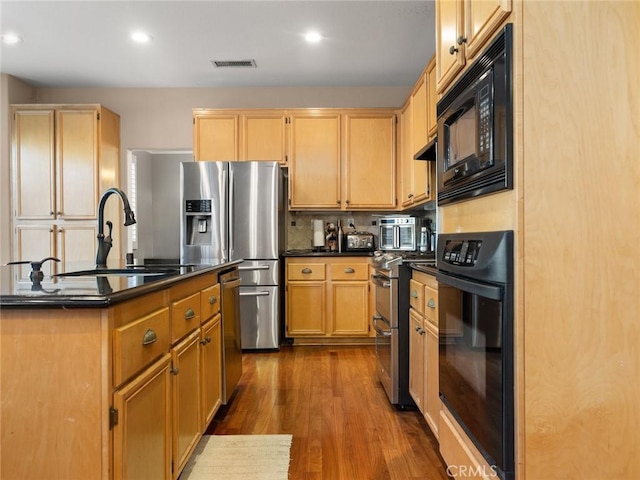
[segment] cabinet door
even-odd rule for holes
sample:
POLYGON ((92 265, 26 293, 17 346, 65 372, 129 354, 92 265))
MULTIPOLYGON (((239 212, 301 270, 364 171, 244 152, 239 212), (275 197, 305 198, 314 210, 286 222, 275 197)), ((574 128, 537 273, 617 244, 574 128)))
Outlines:
POLYGON ((239 159, 238 150, 239 139, 238 132, 238 115, 218 113, 196 112, 194 115, 194 123, 193 130, 194 159, 200 161, 234 161, 239 159))
POLYGON ((400 144, 399 153, 400 157, 399 161, 401 173, 401 192, 400 197, 402 207, 408 207, 412 205, 413 201, 413 155, 412 151, 413 143, 412 125, 411 121, 412 117, 412 104, 410 98, 403 108, 400 113, 400 144))
POLYGON ((424 336, 424 375, 423 383, 424 389, 424 396, 423 403, 425 408, 423 412, 426 420, 436 437, 438 437, 438 430, 440 406, 439 389, 439 350, 438 328, 429 322, 424 322, 426 333, 424 336))
POLYGON ((333 327, 331 333, 332 335, 365 336, 369 334, 368 321, 368 281, 353 281, 349 282, 332 282, 333 327))
POLYGON ((431 138, 437 134, 437 101, 438 101, 436 89, 436 61, 434 56, 429 63, 426 70, 427 80, 427 127, 428 137, 431 138))
MULTIPOLYGON (((53 225, 18 225, 15 230, 14 261, 23 260, 36 261, 51 256, 57 256, 55 243, 56 229, 53 225)), ((55 262, 49 261, 42 265, 42 270, 45 276, 59 273, 60 265, 55 262)), ((28 264, 22 266, 19 270, 17 281, 24 282, 30 282, 29 275, 32 267, 28 264)))
POLYGON ((353 209, 395 209, 396 204, 395 175, 396 170, 395 153, 396 149, 395 134, 395 126, 396 118, 394 112, 378 114, 345 114, 345 191, 343 208, 348 210, 353 209))
POLYGON ((436 70, 437 92, 442 93, 446 87, 458 72, 461 70, 465 63, 464 50, 464 45, 458 45, 458 37, 462 35, 463 29, 462 23, 463 19, 462 11, 463 7, 462 0, 437 0, 436 5, 436 70))
POLYGON ((130 383, 114 393, 114 407, 118 413, 118 422, 113 429, 114 447, 113 459, 114 463, 114 480, 171 480, 171 442, 170 403, 171 385, 169 373, 171 355, 167 354, 130 383))
POLYGON ((424 412, 423 396, 424 374, 424 356, 423 347, 424 341, 423 318, 414 310, 410 308, 409 317, 410 328, 409 335, 409 392, 414 400, 420 411, 424 412))
POLYGON ((241 146, 240 159, 251 161, 257 160, 272 161, 277 161, 283 164, 287 164, 286 147, 286 118, 284 112, 272 112, 267 111, 257 113, 243 114, 241 117, 241 146))
POLYGON ((316 336, 325 334, 325 312, 326 307, 325 282, 307 281, 309 282, 288 282, 286 295, 287 303, 286 308, 287 328, 287 332, 288 336, 316 336))
MULTIPOLYGON (((57 255, 61 261, 59 268, 62 272, 76 270, 91 268, 95 265, 95 261, 97 241, 97 228, 95 224, 83 224, 78 225, 72 224, 67 224, 58 228, 57 237, 57 255)), ((110 256, 109 263, 116 265, 119 259, 115 257, 110 256)))
POLYGON ((12 152, 13 162, 12 166, 13 176, 13 198, 15 219, 52 219, 55 215, 55 133, 54 125, 55 115, 53 109, 33 110, 23 110, 15 109, 13 117, 13 139, 12 152))
POLYGON ((341 183, 340 172, 340 117, 339 113, 311 114, 296 114, 291 116, 290 180, 290 209, 321 209, 335 210, 341 207, 340 187, 341 183))
POLYGON ((173 431, 172 454, 174 469, 173 475, 176 480, 201 436, 200 406, 200 353, 199 349, 200 329, 198 329, 173 348, 171 352, 173 366, 171 372, 173 376, 173 431))
POLYGON ((217 314, 212 320, 203 325, 200 341, 201 346, 202 398, 202 420, 201 431, 204 432, 210 423, 222 402, 222 358, 221 327, 221 315, 217 314))
POLYGON ((465 0, 464 5, 465 29, 466 44, 465 49, 465 56, 469 59, 477 54, 481 49, 484 44, 510 13, 511 9, 511 0, 465 0))
POLYGON ((86 110, 65 110, 56 110, 56 127, 57 195, 57 217, 64 219, 84 220, 97 218, 98 185, 98 113, 96 109, 86 110))

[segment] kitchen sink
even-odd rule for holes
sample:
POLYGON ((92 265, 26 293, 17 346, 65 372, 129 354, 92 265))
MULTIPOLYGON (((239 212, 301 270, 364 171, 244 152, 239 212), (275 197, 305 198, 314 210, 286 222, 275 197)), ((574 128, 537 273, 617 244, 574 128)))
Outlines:
POLYGON ((180 270, 179 266, 169 267, 161 267, 137 266, 134 268, 101 268, 82 270, 62 273, 54 275, 56 277, 68 277, 91 276, 155 276, 162 275, 166 276, 179 274, 180 270))

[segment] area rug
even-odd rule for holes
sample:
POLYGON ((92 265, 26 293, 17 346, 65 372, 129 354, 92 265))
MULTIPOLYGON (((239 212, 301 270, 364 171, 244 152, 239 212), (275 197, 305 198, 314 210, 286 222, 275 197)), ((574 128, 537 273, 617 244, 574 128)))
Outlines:
POLYGON ((203 436, 180 476, 178 480, 287 480, 290 458, 292 435, 219 435, 203 436))

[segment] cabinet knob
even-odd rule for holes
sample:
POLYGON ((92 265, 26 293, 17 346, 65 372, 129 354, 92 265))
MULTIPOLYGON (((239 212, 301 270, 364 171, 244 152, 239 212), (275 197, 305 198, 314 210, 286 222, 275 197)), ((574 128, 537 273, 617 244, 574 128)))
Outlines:
POLYGON ((450 54, 453 55, 457 52, 458 52, 458 49, 454 46, 450 46, 449 51, 450 54))
POLYGON ((217 297, 215 295, 211 295, 208 300, 210 304, 214 305, 217 301, 217 297))
POLYGON ((457 43, 458 45, 462 45, 462 44, 467 42, 467 38, 460 35, 457 39, 457 43))
POLYGON ((355 273, 355 271, 352 267, 348 267, 344 269, 344 273, 350 273, 348 274, 355 273))
POLYGON ((303 268, 301 271, 301 273, 305 274, 309 274, 313 272, 312 271, 310 268, 303 268))
POLYGON ((211 337, 205 337, 199 342, 201 345, 205 345, 211 342, 211 337))
POLYGON ((173 367, 168 371, 173 375, 177 375, 179 372, 179 368, 175 367, 171 366, 173 367))
POLYGON ((185 313, 185 319, 188 320, 192 319, 196 316, 194 311, 192 308, 188 308, 185 313))
POLYGON ((151 329, 148 329, 143 336, 143 338, 142 345, 146 346, 155 343, 157 340, 157 336, 156 332, 151 329))
POLYGON ((436 305, 434 299, 432 298, 430 298, 427 303, 427 307, 434 309, 436 305))
POLYGON ((418 298, 418 294, 416 290, 412 290, 414 291, 411 291, 411 297, 414 298, 418 298))

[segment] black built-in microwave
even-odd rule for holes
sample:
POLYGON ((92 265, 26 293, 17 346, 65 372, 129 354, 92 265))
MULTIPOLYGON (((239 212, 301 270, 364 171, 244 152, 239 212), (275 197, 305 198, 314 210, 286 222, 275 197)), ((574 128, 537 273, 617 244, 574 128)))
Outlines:
POLYGON ((505 189, 513 189, 513 125, 512 92, 512 25, 508 24, 480 56, 442 98, 437 105, 438 146, 437 151, 438 199, 439 205, 465 200, 505 189))

